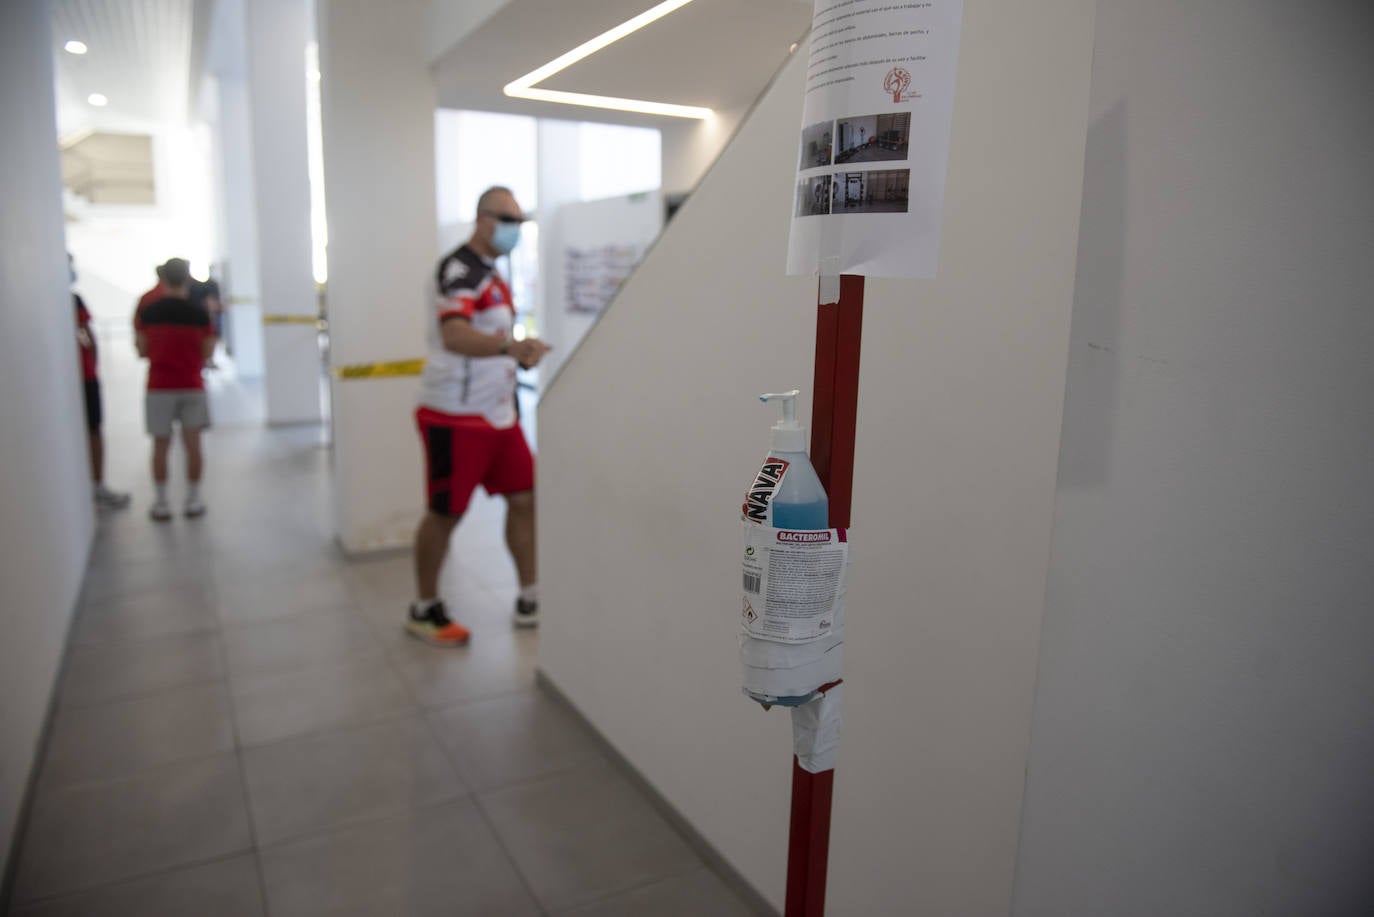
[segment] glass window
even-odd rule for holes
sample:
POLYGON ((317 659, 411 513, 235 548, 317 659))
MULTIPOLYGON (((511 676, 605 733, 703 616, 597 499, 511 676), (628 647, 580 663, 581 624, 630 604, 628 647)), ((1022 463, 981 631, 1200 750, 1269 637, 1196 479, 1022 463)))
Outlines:
POLYGON ((581 200, 593 200, 658 189, 661 184, 661 132, 656 129, 585 122, 580 125, 580 153, 581 173, 579 187, 581 200))

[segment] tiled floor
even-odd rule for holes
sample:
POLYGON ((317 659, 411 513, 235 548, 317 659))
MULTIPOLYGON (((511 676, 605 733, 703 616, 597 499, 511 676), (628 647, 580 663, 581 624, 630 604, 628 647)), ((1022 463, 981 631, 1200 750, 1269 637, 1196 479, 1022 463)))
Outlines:
MULTIPOLYGON (((209 441, 208 516, 159 526, 146 519, 148 485, 136 486, 134 508, 102 516, 17 869, 11 913, 19 917, 70 915, 263 915, 513 915, 744 917, 751 913, 622 774, 576 718, 535 686, 538 633, 513 631, 509 621, 515 574, 499 543, 502 504, 482 498, 459 529, 443 589, 475 637, 464 651, 433 649, 404 636, 399 617, 412 589, 408 555, 347 562, 332 546, 328 500, 328 454, 318 427, 269 431, 251 423, 217 428, 209 441)), ((136 485, 145 447, 128 428, 111 432, 113 482, 136 485)))

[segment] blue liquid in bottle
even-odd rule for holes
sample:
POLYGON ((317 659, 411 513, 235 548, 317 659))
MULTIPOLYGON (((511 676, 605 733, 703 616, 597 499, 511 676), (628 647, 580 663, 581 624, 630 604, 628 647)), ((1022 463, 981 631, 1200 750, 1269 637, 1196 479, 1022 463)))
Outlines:
POLYGON ((829 528, 828 513, 828 499, 802 503, 780 503, 775 501, 772 507, 774 528, 801 530, 821 530, 829 528))

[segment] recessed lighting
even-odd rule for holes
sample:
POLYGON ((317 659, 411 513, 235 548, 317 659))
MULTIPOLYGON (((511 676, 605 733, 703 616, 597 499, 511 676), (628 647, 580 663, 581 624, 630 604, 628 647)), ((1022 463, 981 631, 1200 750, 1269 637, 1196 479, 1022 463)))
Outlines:
POLYGON ((64 45, 64 50, 75 55, 83 55, 87 53, 88 47, 84 42, 77 40, 69 40, 64 45))
POLYGON ((105 107, 108 103, 108 99, 104 94, 98 93, 92 93, 88 96, 87 100, 90 105, 97 107, 105 107))
POLYGON ((708 108, 533 88, 535 84, 561 71, 596 52, 684 6, 692 0, 666 0, 648 10, 578 46, 546 64, 506 85, 503 90, 505 95, 517 98, 703 120, 711 118, 714 112, 708 108))

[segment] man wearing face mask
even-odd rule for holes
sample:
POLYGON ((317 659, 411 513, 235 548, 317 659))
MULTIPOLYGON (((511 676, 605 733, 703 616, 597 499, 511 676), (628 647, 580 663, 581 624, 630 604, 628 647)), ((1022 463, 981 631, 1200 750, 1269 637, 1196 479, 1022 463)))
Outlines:
POLYGON ((415 534, 415 556, 418 597, 408 612, 406 626, 411 634, 436 646, 466 645, 470 631, 452 620, 437 593, 437 578, 453 532, 477 484, 507 500, 506 542, 514 560, 521 586, 513 620, 517 627, 535 627, 538 617, 535 557, 534 465, 532 456, 519 424, 515 401, 516 369, 535 367, 549 348, 537 339, 512 339, 514 311, 509 288, 495 268, 495 258, 509 253, 518 242, 524 216, 510 189, 492 186, 480 196, 472 238, 440 261, 435 274, 435 308, 427 323, 428 350, 417 420, 426 456, 428 509, 415 534))

